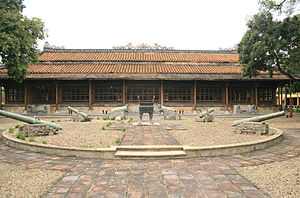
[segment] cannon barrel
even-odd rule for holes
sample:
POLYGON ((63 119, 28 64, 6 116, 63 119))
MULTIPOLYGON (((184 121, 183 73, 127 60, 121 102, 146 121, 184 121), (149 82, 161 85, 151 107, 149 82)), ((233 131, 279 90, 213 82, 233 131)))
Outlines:
POLYGON ((173 108, 167 107, 159 104, 158 107, 161 112, 170 111, 175 111, 173 108))
POLYGON ((0 115, 7 117, 24 122, 31 124, 45 124, 52 128, 54 128, 56 130, 60 130, 63 128, 61 127, 60 126, 50 122, 42 120, 39 120, 39 119, 35 117, 36 118, 32 118, 30 117, 24 116, 17 114, 0 110, 0 115))
POLYGON ((205 117, 205 116, 210 114, 211 113, 215 111, 214 108, 212 108, 208 109, 208 110, 201 113, 200 113, 199 117, 201 118, 205 117))
POLYGON ((258 122, 266 120, 273 119, 273 118, 285 115, 285 112, 283 111, 279 112, 278 112, 264 115, 250 118, 243 119, 234 121, 232 125, 232 126, 236 126, 242 123, 247 122, 258 122))
POLYGON ((127 104, 124 106, 111 109, 110 113, 112 113, 116 111, 121 111, 128 112, 128 104, 127 104))
POLYGON ((80 115, 86 120, 91 120, 88 114, 84 113, 85 112, 80 112, 80 111, 72 107, 68 106, 68 108, 67 106, 68 110, 75 112, 75 113, 80 115))

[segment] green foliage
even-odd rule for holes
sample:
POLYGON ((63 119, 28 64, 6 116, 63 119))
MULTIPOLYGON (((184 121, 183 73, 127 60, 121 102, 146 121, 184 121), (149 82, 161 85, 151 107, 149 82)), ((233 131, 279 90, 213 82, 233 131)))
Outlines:
POLYGON ((278 12, 276 13, 281 14, 283 13, 287 15, 291 15, 295 10, 297 5, 299 2, 299 0, 261 0, 259 1, 260 7, 260 11, 263 12, 278 12))
POLYGON ((97 120, 100 120, 99 116, 98 118, 97 116, 97 120))
POLYGON ((42 144, 47 144, 47 141, 42 141, 42 144))
POLYGON ((84 145, 81 147, 88 148, 92 148, 94 146, 90 145, 84 145))
POLYGON ((115 117, 112 117, 111 120, 115 120, 115 117))
POLYGON ((33 137, 31 137, 30 139, 29 137, 29 142, 34 142, 35 141, 33 137))
POLYGON ((116 144, 120 143, 120 138, 116 138, 115 142, 116 144))
POLYGON ((106 129, 103 125, 101 129, 103 130, 107 130, 106 129))
POLYGON ((104 120, 105 120, 109 119, 106 117, 101 118, 104 120))
POLYGON ((57 122, 61 122, 61 120, 57 120, 57 122))
POLYGON ((128 121, 128 123, 130 123, 134 120, 133 119, 131 116, 128 121))
POLYGON ((106 125, 106 127, 109 127, 112 123, 113 122, 108 122, 106 125))
POLYGON ((14 131, 14 128, 10 127, 12 128, 9 128, 8 132, 11 133, 15 132, 14 131))
POLYGON ((18 82, 21 83, 25 79, 27 72, 28 64, 34 63, 38 63, 39 51, 37 48, 37 39, 44 39, 44 25, 42 21, 38 18, 34 18, 30 19, 22 15, 22 13, 24 6, 22 0, 1 0, 0 5, 0 55, 9 75, 18 82))
POLYGON ((272 14, 268 12, 269 13, 260 13, 253 16, 254 17, 247 22, 248 29, 238 46, 239 60, 243 67, 244 76, 254 77, 258 75, 260 71, 268 72, 272 76, 275 72, 279 72, 282 74, 287 76, 293 80, 300 72, 300 16, 289 17, 281 21, 274 20, 272 14))
POLYGON ((18 134, 16 136, 17 139, 25 140, 26 139, 24 135, 18 134))
POLYGON ((16 127, 14 128, 19 128, 21 126, 18 124, 14 126, 16 127))
POLYGON ((126 128, 122 128, 122 132, 125 132, 126 130, 126 128))

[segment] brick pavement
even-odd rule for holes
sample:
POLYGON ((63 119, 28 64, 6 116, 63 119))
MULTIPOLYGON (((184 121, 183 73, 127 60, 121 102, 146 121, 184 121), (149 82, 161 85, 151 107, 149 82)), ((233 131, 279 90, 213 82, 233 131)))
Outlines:
POLYGON ((49 189, 48 194, 44 196, 48 198, 61 197, 137 197, 244 197, 268 197, 265 193, 258 189, 251 183, 234 171, 235 167, 256 165, 261 164, 284 160, 293 157, 298 156, 300 152, 300 130, 285 129, 285 139, 277 145, 266 149, 244 154, 222 157, 215 157, 191 159, 161 160, 110 160, 88 159, 65 157, 61 157, 17 150, 0 143, 0 161, 33 168, 42 168, 60 170, 67 170, 68 174, 49 189))

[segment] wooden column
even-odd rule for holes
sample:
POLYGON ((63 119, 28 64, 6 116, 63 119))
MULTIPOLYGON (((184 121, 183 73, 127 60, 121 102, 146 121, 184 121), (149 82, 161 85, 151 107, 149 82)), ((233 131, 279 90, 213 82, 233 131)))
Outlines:
POLYGON ((29 96, 28 91, 28 86, 27 82, 24 82, 25 89, 24 92, 24 101, 25 109, 27 112, 28 98, 28 94, 29 96))
POLYGON ((163 105, 164 101, 164 83, 162 79, 160 82, 160 104, 163 105))
POLYGON ((56 93, 56 111, 58 111, 59 99, 59 88, 58 83, 59 82, 55 81, 56 93))
MULTIPOLYGON (((299 106, 299 101, 300 103, 299 99, 299 96, 297 92, 297 106, 299 106)), ((1 89, 2 89, 2 88, 1 87, 1 89)), ((1 92, 2 94, 2 91, 1 92)), ((2 100, 1 99, 1 101, 2 101, 2 100)))
POLYGON ((255 104, 257 110, 258 108, 258 85, 260 84, 256 83, 255 86, 255 104))
POLYGON ((197 94, 197 82, 198 81, 194 80, 194 88, 193 95, 194 97, 193 98, 194 110, 196 110, 197 106, 197 96, 196 98, 197 94))
POLYGON ((286 109, 287 107, 287 87, 285 85, 285 96, 284 105, 286 109))
POLYGON ((0 86, 0 95, 1 93, 0 98, 0 110, 2 110, 2 100, 3 102, 2 93, 2 86, 0 86))
POLYGON ((226 83, 225 94, 225 107, 228 112, 229 100, 229 82, 226 83))
POLYGON ((92 110, 92 81, 91 80, 87 81, 89 82, 89 109, 92 110))
POLYGON ((127 98, 126 93, 126 83, 124 79, 122 82, 122 103, 124 106, 127 102, 127 99, 126 96, 127 98))

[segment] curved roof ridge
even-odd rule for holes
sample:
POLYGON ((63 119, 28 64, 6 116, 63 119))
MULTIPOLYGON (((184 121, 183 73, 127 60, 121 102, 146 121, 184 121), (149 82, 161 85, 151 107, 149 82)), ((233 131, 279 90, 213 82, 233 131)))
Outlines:
POLYGON ((44 48, 43 52, 42 53, 88 53, 185 53, 204 54, 236 54, 238 53, 234 50, 185 50, 165 49, 60 49, 48 48, 44 48))

